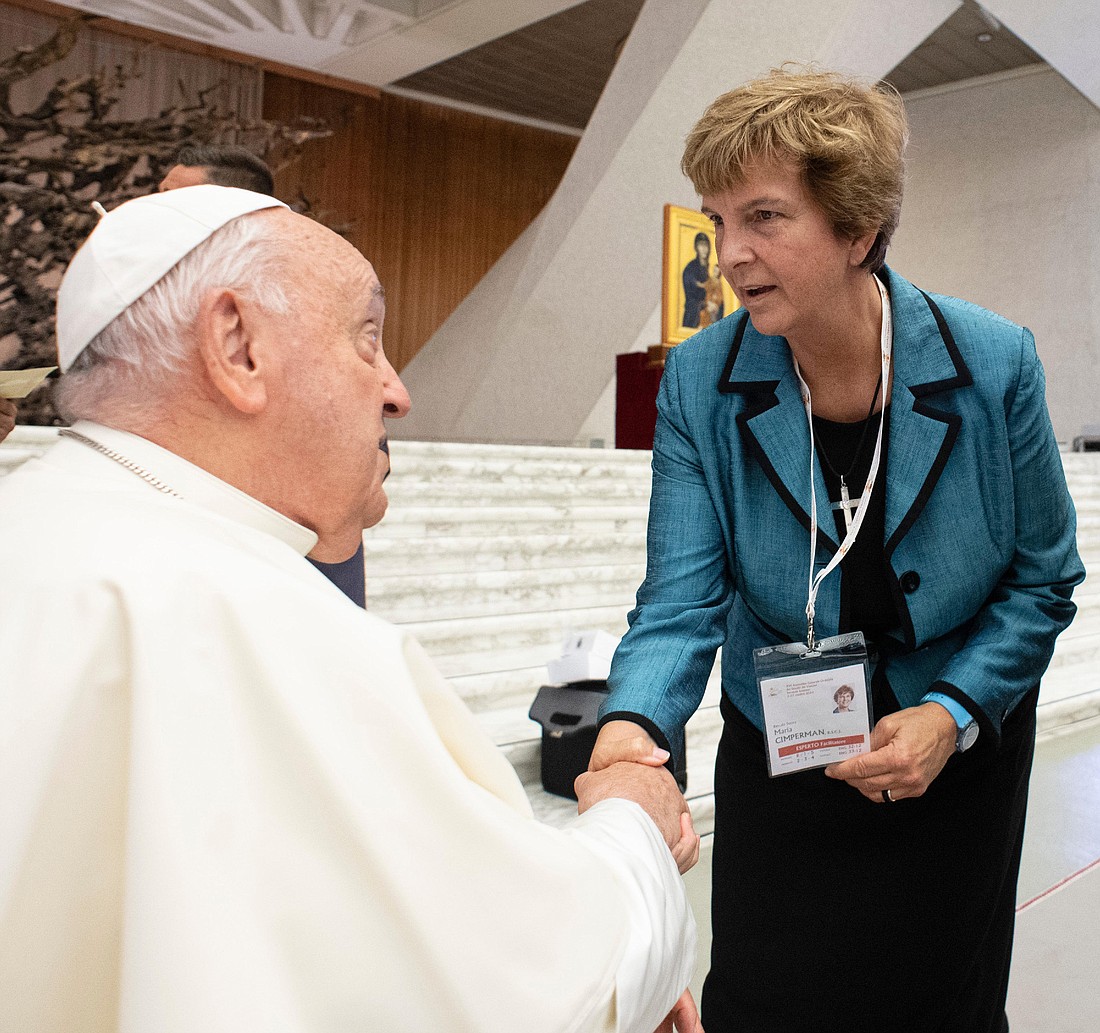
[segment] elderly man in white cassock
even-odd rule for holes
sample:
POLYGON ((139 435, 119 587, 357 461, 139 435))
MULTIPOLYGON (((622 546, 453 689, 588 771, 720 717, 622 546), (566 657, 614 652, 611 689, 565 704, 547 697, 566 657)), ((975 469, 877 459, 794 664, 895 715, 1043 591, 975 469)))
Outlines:
POLYGON ((351 554, 364 529, 383 517, 389 460, 383 419, 404 414, 409 398, 382 350, 383 293, 372 268, 347 242, 271 198, 232 188, 196 186, 129 201, 105 216, 69 266, 58 299, 59 405, 74 424, 51 451, 0 481, 0 1031, 24 1033, 451 1033, 523 1033, 697 1028, 686 988, 694 958, 694 931, 678 870, 697 857, 698 840, 661 754, 580 779, 580 816, 563 832, 536 823, 516 777, 412 639, 354 605, 303 556, 351 554))

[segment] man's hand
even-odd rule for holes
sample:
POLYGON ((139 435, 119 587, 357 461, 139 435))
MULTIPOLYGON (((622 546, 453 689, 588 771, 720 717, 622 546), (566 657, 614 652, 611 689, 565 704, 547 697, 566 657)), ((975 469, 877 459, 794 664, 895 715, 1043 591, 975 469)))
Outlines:
POLYGON ((669 759, 669 752, 659 748, 646 730, 634 722, 622 720, 608 722, 600 730, 589 762, 589 772, 597 772, 619 762, 632 762, 657 767, 663 766, 669 759))
POLYGON ((694 831, 687 804, 671 774, 663 767, 652 767, 630 762, 618 762, 598 772, 587 772, 579 775, 574 785, 578 798, 578 813, 582 813, 602 800, 616 798, 626 799, 638 803, 653 820, 673 855, 682 875, 698 861, 699 837, 694 831))
POLYGON ((882 718, 876 725, 871 736, 872 752, 826 767, 825 774, 829 777, 846 781, 873 802, 883 803, 883 790, 889 790, 893 801, 922 796, 955 751, 957 725, 946 709, 937 703, 930 702, 917 707, 905 709, 882 718))
POLYGON ((685 990, 673 1009, 655 1033, 686 1033, 704 1033, 699 1017, 698 1011, 690 991, 685 990))
POLYGON ((16 402, 5 398, 0 398, 0 443, 4 440, 14 427, 17 410, 16 402))

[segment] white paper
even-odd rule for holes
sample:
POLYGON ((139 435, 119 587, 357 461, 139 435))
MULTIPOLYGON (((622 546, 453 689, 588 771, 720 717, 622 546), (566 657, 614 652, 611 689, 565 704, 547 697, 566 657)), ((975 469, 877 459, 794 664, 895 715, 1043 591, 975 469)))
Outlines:
POLYGON ((0 371, 0 397, 11 399, 20 399, 25 397, 45 380, 47 376, 57 368, 55 365, 50 367, 9 371, 0 371))

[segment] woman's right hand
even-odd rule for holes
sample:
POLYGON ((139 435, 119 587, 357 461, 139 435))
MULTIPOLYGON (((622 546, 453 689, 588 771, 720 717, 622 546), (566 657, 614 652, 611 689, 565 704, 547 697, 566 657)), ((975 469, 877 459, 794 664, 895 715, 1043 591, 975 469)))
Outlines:
POLYGON ((656 767, 666 764, 670 756, 667 750, 659 748, 647 731, 636 723, 625 720, 608 721, 600 730, 588 766, 589 771, 599 771, 619 762, 634 762, 656 767))
MULTIPOLYGON (((589 763, 589 772, 601 771, 618 762, 630 762, 652 767, 663 767, 671 757, 667 750, 659 748, 647 731, 636 723, 624 720, 607 722, 600 730, 589 763)), ((681 875, 691 869, 698 861, 700 849, 700 837, 695 833, 689 809, 685 799, 680 817, 680 840, 674 844, 670 843, 670 849, 681 875)))

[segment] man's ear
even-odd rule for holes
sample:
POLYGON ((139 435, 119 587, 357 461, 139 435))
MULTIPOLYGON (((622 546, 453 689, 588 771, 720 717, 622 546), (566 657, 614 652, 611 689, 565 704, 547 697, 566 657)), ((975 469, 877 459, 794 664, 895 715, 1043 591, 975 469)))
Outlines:
POLYGON ((198 323, 199 353, 208 377, 215 390, 234 408, 245 414, 254 415, 263 411, 267 404, 266 370, 260 356, 261 350, 259 336, 262 326, 258 309, 229 288, 209 292, 201 303, 198 323))

